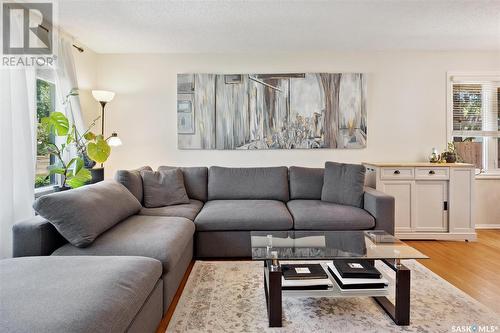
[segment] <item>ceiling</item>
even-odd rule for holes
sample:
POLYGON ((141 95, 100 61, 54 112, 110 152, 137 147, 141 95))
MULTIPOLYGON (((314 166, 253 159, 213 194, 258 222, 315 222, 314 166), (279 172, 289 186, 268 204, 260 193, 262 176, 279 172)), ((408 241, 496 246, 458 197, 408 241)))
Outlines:
POLYGON ((59 0, 59 25, 79 41, 99 53, 214 53, 328 51, 385 50, 500 50, 500 0, 472 0, 468 1, 452 0, 414 0, 288 1, 239 1, 235 0, 195 1, 137 0, 133 1, 103 0, 59 0))

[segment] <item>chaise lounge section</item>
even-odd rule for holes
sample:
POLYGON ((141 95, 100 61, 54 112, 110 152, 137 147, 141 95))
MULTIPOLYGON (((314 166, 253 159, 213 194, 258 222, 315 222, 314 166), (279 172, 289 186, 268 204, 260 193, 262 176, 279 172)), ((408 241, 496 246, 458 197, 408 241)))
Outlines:
POLYGON ((39 332, 44 333, 63 332, 88 333, 127 332, 131 333, 154 332, 163 315, 162 306, 162 294, 163 284, 161 263, 155 259, 140 257, 58 257, 28 257, 0 260, 0 274, 2 281, 0 288, 0 314, 1 332, 39 332))

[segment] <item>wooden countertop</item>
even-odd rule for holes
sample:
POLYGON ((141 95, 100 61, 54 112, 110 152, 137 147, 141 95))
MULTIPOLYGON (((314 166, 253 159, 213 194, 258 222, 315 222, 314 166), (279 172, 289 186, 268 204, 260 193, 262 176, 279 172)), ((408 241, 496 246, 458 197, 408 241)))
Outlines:
POLYGON ((392 162, 388 163, 380 162, 362 162, 363 166, 364 165, 375 167, 444 167, 467 168, 473 168, 474 166, 473 164, 463 163, 441 163, 419 162, 406 162, 400 163, 392 162))

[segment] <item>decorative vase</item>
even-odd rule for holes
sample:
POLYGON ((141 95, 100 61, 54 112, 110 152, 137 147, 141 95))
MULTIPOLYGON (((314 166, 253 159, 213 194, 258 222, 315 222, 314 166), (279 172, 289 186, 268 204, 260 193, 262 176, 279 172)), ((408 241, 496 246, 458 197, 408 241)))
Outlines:
POLYGON ((436 148, 433 148, 432 151, 431 156, 430 154, 429 160, 431 163, 435 163, 439 162, 440 157, 438 153, 436 148))
POLYGON ((442 158, 447 162, 445 163, 455 163, 457 159, 456 153, 454 152, 445 152, 442 154, 442 158))
POLYGON ((456 154, 457 153, 449 153, 446 159, 447 163, 455 163, 457 159, 456 154))

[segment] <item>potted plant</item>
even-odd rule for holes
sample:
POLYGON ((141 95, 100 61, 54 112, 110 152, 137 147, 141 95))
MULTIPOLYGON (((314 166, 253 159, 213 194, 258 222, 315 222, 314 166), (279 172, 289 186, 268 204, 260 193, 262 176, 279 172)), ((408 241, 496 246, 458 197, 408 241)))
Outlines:
POLYGON ((441 158, 447 162, 445 163, 454 163, 457 161, 457 157, 456 148, 453 142, 449 142, 447 145, 447 151, 446 151, 441 154, 441 158))
POLYGON ((46 140, 41 141, 48 153, 55 158, 55 163, 48 166, 49 174, 47 178, 53 175, 60 175, 62 180, 61 185, 56 187, 56 190, 65 190, 82 186, 87 182, 91 180, 91 175, 89 170, 84 168, 84 161, 79 157, 74 157, 68 160, 68 156, 72 146, 75 142, 75 127, 70 125, 67 117, 62 112, 52 112, 49 116, 41 119, 41 131, 47 133, 46 137, 50 137, 51 134, 57 137, 56 144, 46 140))
MULTIPOLYGON (((111 149, 105 138, 101 135, 96 135, 90 131, 100 117, 96 118, 87 130, 81 136, 78 132, 75 125, 71 125, 67 117, 62 112, 53 112, 47 117, 42 118, 39 127, 39 138, 41 138, 38 143, 44 149, 55 158, 55 162, 48 167, 49 173, 45 180, 54 175, 59 175, 61 178, 61 184, 55 188, 58 191, 79 187, 84 185, 92 179, 91 173, 89 169, 97 163, 104 163, 110 155, 111 149), (78 156, 70 158, 68 156, 75 152, 75 147, 78 156), (56 144, 50 141, 51 136, 56 137, 56 144)), ((76 89, 72 89, 66 97, 66 103, 69 97, 79 94, 76 89)))

